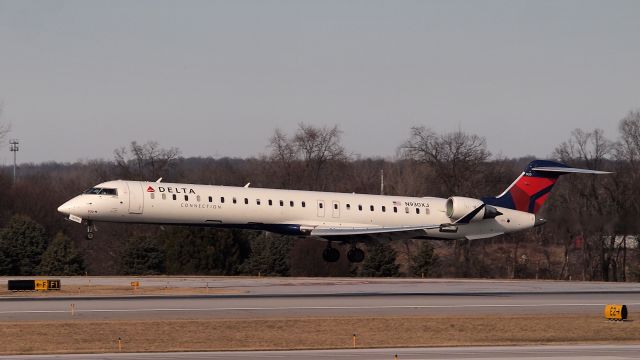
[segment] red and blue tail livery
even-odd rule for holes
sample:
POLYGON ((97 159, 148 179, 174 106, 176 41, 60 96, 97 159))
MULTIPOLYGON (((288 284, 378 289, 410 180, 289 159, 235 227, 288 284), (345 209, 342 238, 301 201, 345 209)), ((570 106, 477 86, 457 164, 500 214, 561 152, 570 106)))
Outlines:
POLYGON ((530 162, 524 171, 503 193, 496 197, 487 197, 482 199, 485 204, 536 214, 543 205, 556 182, 561 175, 573 173, 592 174, 606 174, 607 172, 592 170, 573 168, 561 163, 547 160, 535 160, 530 162))

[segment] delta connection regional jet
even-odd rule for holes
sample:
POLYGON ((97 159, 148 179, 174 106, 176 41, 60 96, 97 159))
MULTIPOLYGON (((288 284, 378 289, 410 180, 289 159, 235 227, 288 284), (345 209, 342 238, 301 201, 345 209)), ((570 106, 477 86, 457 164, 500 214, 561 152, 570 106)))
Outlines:
POLYGON ((118 180, 101 183, 61 205, 57 210, 67 215, 70 220, 87 225, 87 239, 93 238, 94 221, 181 225, 259 230, 289 235, 320 237, 329 241, 322 255, 326 262, 336 262, 341 253, 330 245, 332 241, 350 242, 352 246, 347 255, 350 262, 362 262, 365 252, 355 246, 357 241, 376 239, 434 239, 443 240, 466 239, 472 240, 487 238, 527 229, 544 224, 545 220, 536 216, 560 175, 573 173, 590 174, 605 174, 606 172, 573 168, 553 161, 535 160, 528 164, 523 173, 499 196, 480 199, 453 196, 448 198, 391 196, 256 188, 219 186, 118 180))

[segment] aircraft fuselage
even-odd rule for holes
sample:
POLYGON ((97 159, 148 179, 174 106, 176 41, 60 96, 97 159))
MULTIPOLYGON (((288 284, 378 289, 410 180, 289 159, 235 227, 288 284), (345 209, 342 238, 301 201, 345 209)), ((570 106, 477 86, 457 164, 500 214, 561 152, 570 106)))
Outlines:
POLYGON ((373 237, 391 238, 472 239, 488 237, 529 228, 535 225, 535 215, 506 208, 496 208, 501 214, 494 218, 446 227, 440 226, 453 223, 446 213, 446 199, 433 197, 413 197, 255 188, 130 181, 117 180, 100 184, 60 206, 59 211, 69 215, 72 220, 185 225, 227 227, 263 230, 284 234, 331 236, 367 234, 373 237), (377 231, 386 228, 390 231, 377 231))

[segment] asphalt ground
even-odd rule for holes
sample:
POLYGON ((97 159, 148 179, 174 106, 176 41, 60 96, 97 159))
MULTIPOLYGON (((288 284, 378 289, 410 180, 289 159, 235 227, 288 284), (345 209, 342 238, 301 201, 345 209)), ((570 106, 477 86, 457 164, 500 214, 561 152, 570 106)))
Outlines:
POLYGON ((233 290, 234 294, 183 294, 98 296, 79 294, 57 296, 53 293, 46 296, 29 296, 10 294, 0 297, 0 321, 84 319, 91 320, 111 320, 245 318, 356 316, 446 315, 459 316, 497 314, 601 314, 606 303, 626 304, 631 312, 640 307, 640 285, 635 283, 596 283, 588 282, 461 280, 310 278, 157 277, 152 278, 75 277, 62 279, 62 286, 94 285, 125 286, 132 281, 139 281, 141 286, 158 287, 203 288, 233 290))
MULTIPOLYGON (((141 287, 212 289, 234 290, 243 293, 256 295, 277 294, 352 294, 361 293, 370 294, 374 293, 389 294, 393 293, 404 294, 482 294, 527 293, 561 293, 574 292, 583 293, 592 292, 596 293, 619 292, 640 292, 640 283, 632 283, 526 280, 442 279, 384 278, 284 278, 262 277, 189 277, 159 276, 157 277, 54 277, 61 280, 63 287, 100 285, 105 286, 129 286, 132 281, 138 281, 141 287)), ((43 277, 0 277, 0 284, 4 284, 11 279, 39 279, 43 277)))
POLYGON ((617 359, 640 359, 640 345, 556 345, 552 346, 524 346, 421 348, 361 349, 284 351, 251 351, 229 352, 195 352, 173 353, 135 353, 56 355, 4 356, 0 356, 4 360, 42 360, 65 359, 126 360, 132 359, 149 360, 164 360, 203 359, 248 360, 299 359, 316 360, 339 359, 362 360, 392 360, 396 358, 400 360, 437 359, 500 359, 504 360, 515 359, 587 359, 594 360, 617 359))

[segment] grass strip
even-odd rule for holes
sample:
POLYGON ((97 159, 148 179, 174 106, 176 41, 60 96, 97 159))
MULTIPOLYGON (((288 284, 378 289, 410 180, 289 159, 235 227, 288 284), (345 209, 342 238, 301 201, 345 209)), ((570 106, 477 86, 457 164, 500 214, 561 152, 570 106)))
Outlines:
POLYGON ((527 315, 523 316, 450 316, 299 318, 184 320, 106 321, 71 320, 67 321, 0 321, 0 354, 84 353, 113 352, 118 350, 118 338, 122 338, 122 351, 136 352, 305 349, 351 348, 353 333, 357 336, 356 347, 411 347, 434 346, 491 345, 636 342, 640 341, 640 321, 610 322, 598 316, 582 316, 578 315, 550 316, 527 315))

